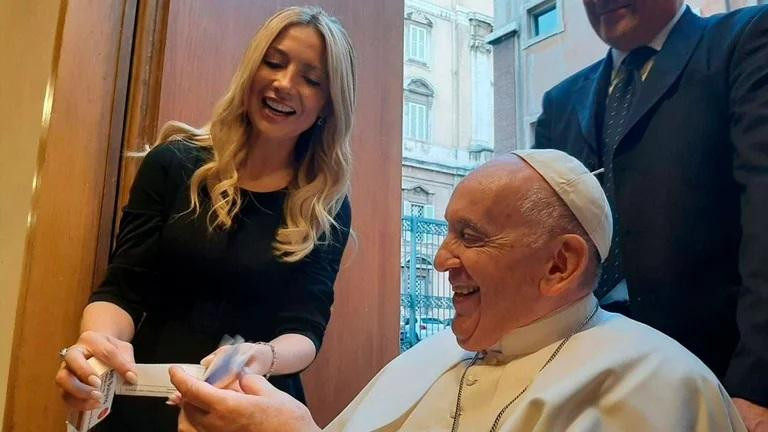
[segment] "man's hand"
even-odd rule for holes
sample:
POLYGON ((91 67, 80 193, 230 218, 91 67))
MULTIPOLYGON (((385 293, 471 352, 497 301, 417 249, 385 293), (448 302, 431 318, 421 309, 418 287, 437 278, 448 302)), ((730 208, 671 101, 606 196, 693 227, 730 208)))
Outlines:
POLYGON ((733 398, 732 400, 738 411, 749 432, 768 432, 768 409, 761 406, 740 398, 733 398))
POLYGON ((243 393, 214 387, 185 373, 181 368, 174 366, 170 368, 171 381, 182 395, 179 432, 198 431, 203 432, 317 432, 321 429, 315 424, 308 409, 289 395, 275 388, 259 375, 247 374, 240 378, 239 385, 243 393))

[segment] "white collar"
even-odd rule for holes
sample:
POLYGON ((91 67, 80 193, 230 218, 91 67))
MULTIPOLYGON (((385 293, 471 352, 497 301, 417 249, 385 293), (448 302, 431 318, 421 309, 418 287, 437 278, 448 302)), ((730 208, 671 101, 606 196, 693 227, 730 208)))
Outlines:
POLYGON ((590 294, 575 302, 558 310, 547 316, 525 326, 513 330, 501 338, 499 342, 487 350, 485 358, 487 362, 492 364, 501 362, 505 362, 524 355, 530 354, 567 337, 577 331, 580 326, 594 310, 597 304, 597 300, 594 295, 590 294))
MULTIPOLYGON (((686 5, 683 3, 674 17, 669 22, 655 37, 647 46, 654 48, 657 52, 661 50, 668 37, 669 34, 674 26, 679 20, 686 9, 686 5)), ((611 47, 611 52, 613 63, 613 70, 615 71, 624 59, 629 53, 628 51, 621 51, 611 47)))

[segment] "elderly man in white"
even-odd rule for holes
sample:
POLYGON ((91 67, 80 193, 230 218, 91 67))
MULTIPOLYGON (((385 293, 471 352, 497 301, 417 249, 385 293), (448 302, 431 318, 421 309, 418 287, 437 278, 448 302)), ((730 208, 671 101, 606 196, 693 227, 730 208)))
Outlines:
MULTIPOLYGON (((491 161, 470 174, 457 186, 446 210, 449 232, 435 259, 436 270, 449 272, 456 314, 451 328, 422 342, 384 367, 325 431, 453 431, 546 432, 561 431, 670 431, 742 431, 746 430, 728 396, 711 371, 675 341, 640 323, 600 309, 592 293, 600 272, 600 264, 609 251, 612 230, 610 211, 601 186, 579 161, 557 150, 526 150, 491 161)), ((182 395, 183 420, 180 431, 320 431, 305 407, 276 389, 260 376, 243 373, 236 390, 215 388, 171 367, 171 378, 182 395)))

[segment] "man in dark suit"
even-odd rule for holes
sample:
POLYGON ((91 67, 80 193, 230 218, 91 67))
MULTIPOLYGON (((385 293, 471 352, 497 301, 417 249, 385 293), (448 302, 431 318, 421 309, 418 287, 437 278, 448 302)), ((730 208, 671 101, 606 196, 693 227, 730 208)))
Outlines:
POLYGON ((620 305, 631 317, 669 334, 703 360, 724 382, 750 431, 768 431, 768 310, 768 8, 754 7, 702 19, 677 0, 583 0, 589 20, 597 33, 611 48, 605 58, 561 82, 543 96, 543 111, 536 124, 536 148, 559 148, 578 158, 593 170, 604 168, 601 180, 614 209, 616 246, 605 265, 597 294, 620 305))

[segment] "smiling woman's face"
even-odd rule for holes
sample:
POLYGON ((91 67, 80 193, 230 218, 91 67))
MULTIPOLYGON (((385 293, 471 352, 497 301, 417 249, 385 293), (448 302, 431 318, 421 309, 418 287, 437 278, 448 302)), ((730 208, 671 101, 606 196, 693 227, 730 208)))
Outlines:
POLYGON ((629 51, 637 47, 650 43, 653 39, 677 13, 681 4, 681 0, 583 0, 587 15, 593 28, 600 38, 609 45, 622 51, 629 51))
POLYGON ((328 77, 325 44, 322 35, 313 27, 306 25, 293 25, 283 30, 267 50, 252 79, 248 103, 248 116, 260 138, 281 141, 295 141, 301 133, 310 128, 321 114, 328 98, 328 77))

